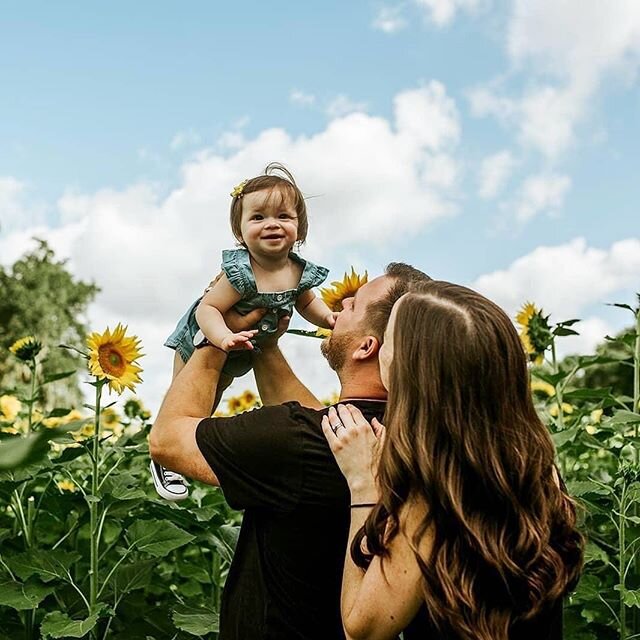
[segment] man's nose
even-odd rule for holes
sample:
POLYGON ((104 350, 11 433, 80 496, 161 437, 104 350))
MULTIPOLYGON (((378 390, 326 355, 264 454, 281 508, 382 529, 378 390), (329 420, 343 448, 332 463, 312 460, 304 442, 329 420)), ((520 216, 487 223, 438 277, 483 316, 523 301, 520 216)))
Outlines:
POLYGON ((353 302, 353 297, 347 297, 349 298, 345 298, 342 300, 342 304, 343 310, 347 308, 352 306, 353 302))

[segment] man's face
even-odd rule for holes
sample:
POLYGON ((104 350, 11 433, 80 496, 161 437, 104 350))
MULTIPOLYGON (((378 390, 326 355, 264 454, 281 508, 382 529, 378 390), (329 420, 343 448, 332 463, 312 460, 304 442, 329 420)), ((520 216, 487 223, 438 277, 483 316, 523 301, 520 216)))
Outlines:
POLYGON ((323 341, 321 349, 329 364, 334 370, 339 371, 343 366, 361 339, 368 334, 368 327, 366 322, 367 308, 370 303, 380 299, 386 294, 394 281, 386 276, 380 276, 359 288, 354 296, 350 298, 345 298, 342 302, 343 308, 336 320, 331 336, 323 341))

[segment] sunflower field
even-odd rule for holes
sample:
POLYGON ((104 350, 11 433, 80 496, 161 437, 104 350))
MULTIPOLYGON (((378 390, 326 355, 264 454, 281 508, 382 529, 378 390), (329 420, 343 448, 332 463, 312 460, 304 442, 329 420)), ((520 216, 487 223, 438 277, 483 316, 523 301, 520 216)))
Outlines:
MULTIPOLYGON (((0 640, 20 638, 170 639, 217 637, 221 592, 238 536, 241 514, 229 509, 219 489, 192 483, 188 500, 171 503, 159 498, 151 483, 147 440, 152 417, 137 396, 120 405, 105 402, 105 391, 133 391, 140 382, 142 345, 119 324, 115 329, 90 333, 85 343, 65 345, 85 364, 80 370, 51 371, 44 360, 45 346, 36 336, 14 336, 8 352, 22 370, 16 386, 0 389, 0 640), (47 387, 73 377, 88 376, 94 392, 92 403, 46 408, 47 387)), ((531 360, 532 391, 538 411, 549 428, 558 450, 558 466, 580 508, 582 527, 588 541, 584 575, 565 607, 565 638, 569 640, 629 640, 640 636, 640 308, 616 304, 628 317, 629 330, 607 339, 594 355, 556 358, 557 341, 576 332, 578 319, 555 323, 532 303, 526 303, 516 318, 524 347, 531 360)), ((260 400, 250 391, 226 400, 220 414, 235 414, 260 406, 260 400)), ((331 307, 338 311, 342 297, 367 280, 353 273, 324 294, 334 296, 331 307)))

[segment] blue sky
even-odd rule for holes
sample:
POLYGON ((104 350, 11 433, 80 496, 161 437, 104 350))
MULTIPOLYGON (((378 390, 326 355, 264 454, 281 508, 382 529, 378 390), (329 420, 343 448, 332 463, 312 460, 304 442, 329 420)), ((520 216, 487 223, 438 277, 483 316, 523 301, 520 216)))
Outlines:
MULTIPOLYGON (((352 264, 375 275, 390 259, 410 262, 435 276, 475 286, 512 313, 524 299, 534 298, 559 320, 569 316, 584 317, 582 336, 565 348, 589 350, 605 332, 618 330, 626 319, 602 303, 631 300, 640 280, 639 185, 638 181, 640 8, 633 0, 605 4, 596 0, 513 0, 408 0, 400 3, 359 1, 344 3, 246 2, 236 9, 229 3, 24 3, 5 7, 0 33, 0 262, 9 263, 29 247, 31 235, 46 237, 80 277, 94 279, 103 289, 89 316, 94 329, 121 320, 142 336, 148 354, 142 395, 155 407, 168 379, 168 357, 160 345, 184 307, 216 269, 221 248, 231 244, 226 222, 229 189, 274 159, 287 163, 308 195, 312 229, 304 255, 328 265, 336 278, 352 264)), ((333 377, 317 374, 317 344, 286 343, 287 354, 320 395, 336 387, 333 377)), ((254 385, 250 377, 237 382, 240 388, 254 385)))

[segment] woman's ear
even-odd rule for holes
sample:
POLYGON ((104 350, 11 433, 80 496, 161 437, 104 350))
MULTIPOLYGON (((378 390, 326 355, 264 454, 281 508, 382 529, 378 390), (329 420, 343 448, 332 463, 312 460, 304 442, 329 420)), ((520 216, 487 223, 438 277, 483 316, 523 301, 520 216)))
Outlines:
POLYGON ((380 341, 374 336, 369 335, 363 338, 353 353, 352 358, 355 360, 366 360, 377 356, 380 348, 380 341))

